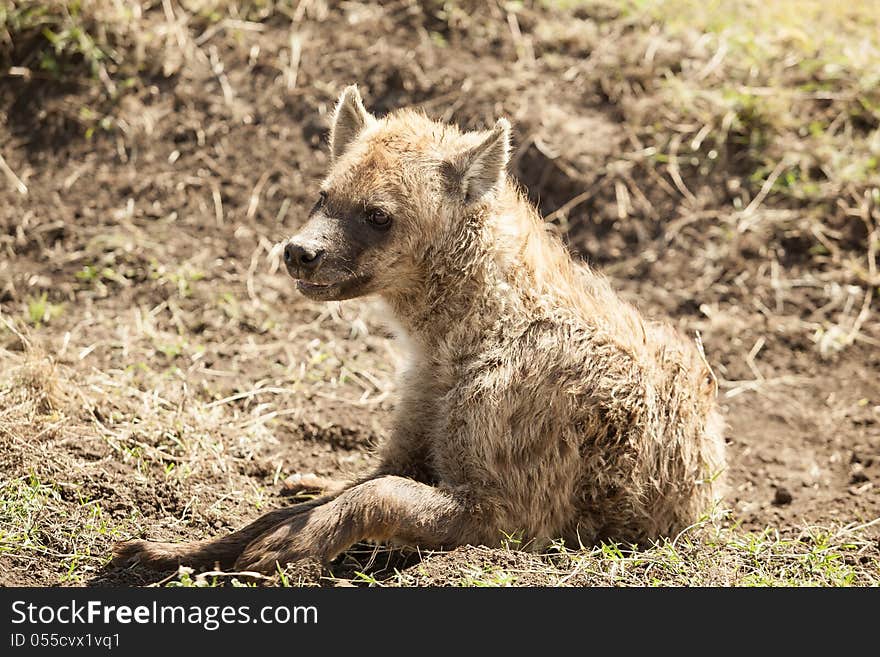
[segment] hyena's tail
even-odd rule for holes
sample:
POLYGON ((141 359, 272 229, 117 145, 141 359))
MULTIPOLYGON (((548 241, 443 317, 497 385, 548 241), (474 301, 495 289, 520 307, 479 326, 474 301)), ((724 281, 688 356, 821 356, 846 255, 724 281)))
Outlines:
POLYGON ((325 503, 328 498, 324 498, 269 512, 242 529, 228 535, 213 539, 184 543, 155 542, 143 540, 126 541, 115 544, 113 548, 113 563, 118 566, 126 566, 138 564, 157 570, 165 570, 177 568, 180 564, 198 568, 217 568, 224 569, 232 567, 240 555, 251 542, 283 521, 325 503))

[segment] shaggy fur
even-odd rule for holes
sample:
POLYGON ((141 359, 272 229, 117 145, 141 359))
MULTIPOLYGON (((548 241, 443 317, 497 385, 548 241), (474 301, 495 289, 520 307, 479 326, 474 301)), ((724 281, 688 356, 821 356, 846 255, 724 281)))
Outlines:
MULTIPOLYGON (((640 543, 675 534, 695 521, 719 499, 724 460, 723 423, 716 406, 716 384, 700 347, 666 324, 647 321, 614 293, 606 279, 571 257, 505 172, 509 148, 509 125, 502 119, 490 132, 466 133, 407 110, 378 119, 367 114, 355 88, 348 88, 339 99, 331 139, 333 165, 322 187, 327 200, 312 213, 310 237, 323 260, 308 270, 288 264, 294 277, 321 282, 322 293, 302 284, 300 290, 316 298, 343 298, 343 287, 332 287, 343 273, 358 275, 357 294, 378 294, 390 308, 409 356, 401 376, 393 432, 381 451, 379 468, 361 481, 314 502, 272 512, 242 530, 220 539, 192 544, 130 542, 117 546, 117 559, 163 567, 183 563, 271 571, 280 563, 313 556, 327 563, 358 540, 371 540, 440 548, 469 544, 498 545, 506 536, 518 535, 530 549, 540 549, 556 538, 575 545, 607 540, 640 543), (346 242, 337 217, 354 207, 379 208, 394 220, 381 239, 346 242)), ((362 222, 349 212, 345 222, 362 222)))

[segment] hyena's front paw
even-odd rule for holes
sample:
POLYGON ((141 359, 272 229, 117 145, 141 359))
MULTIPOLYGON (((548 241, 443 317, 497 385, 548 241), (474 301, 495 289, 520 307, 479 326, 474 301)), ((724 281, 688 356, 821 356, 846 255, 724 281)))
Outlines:
POLYGON ((289 476, 282 482, 282 494, 291 496, 294 495, 313 493, 331 494, 342 490, 347 486, 346 482, 310 473, 297 473, 289 476))
POLYGON ((153 542, 144 540, 133 540, 116 543, 113 547, 113 554, 112 563, 119 567, 125 567, 133 565, 141 565, 158 570, 176 568, 181 562, 180 546, 172 543, 153 542))

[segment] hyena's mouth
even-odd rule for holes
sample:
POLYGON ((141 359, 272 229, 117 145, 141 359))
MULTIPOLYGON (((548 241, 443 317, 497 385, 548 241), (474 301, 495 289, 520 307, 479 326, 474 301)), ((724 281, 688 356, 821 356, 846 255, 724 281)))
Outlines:
POLYGON ((296 280, 297 289, 304 295, 315 300, 339 300, 356 297, 360 295, 363 288, 369 282, 370 277, 365 275, 359 276, 355 275, 345 279, 328 283, 319 283, 302 280, 296 280))

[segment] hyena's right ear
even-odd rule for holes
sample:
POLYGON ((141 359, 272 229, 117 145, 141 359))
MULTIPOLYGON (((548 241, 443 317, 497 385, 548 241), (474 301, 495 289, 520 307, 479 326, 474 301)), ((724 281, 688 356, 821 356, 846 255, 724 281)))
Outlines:
POLYGON ((493 128, 479 143, 443 164, 443 174, 451 190, 467 204, 472 203, 497 188, 503 179, 509 158, 510 146, 510 123, 504 118, 498 120, 493 128))
POLYGON ((336 159, 340 157, 349 145, 365 127, 373 124, 377 120, 364 107, 360 93, 356 85, 350 85, 344 89, 337 102, 334 112, 330 136, 330 147, 332 158, 336 159))

